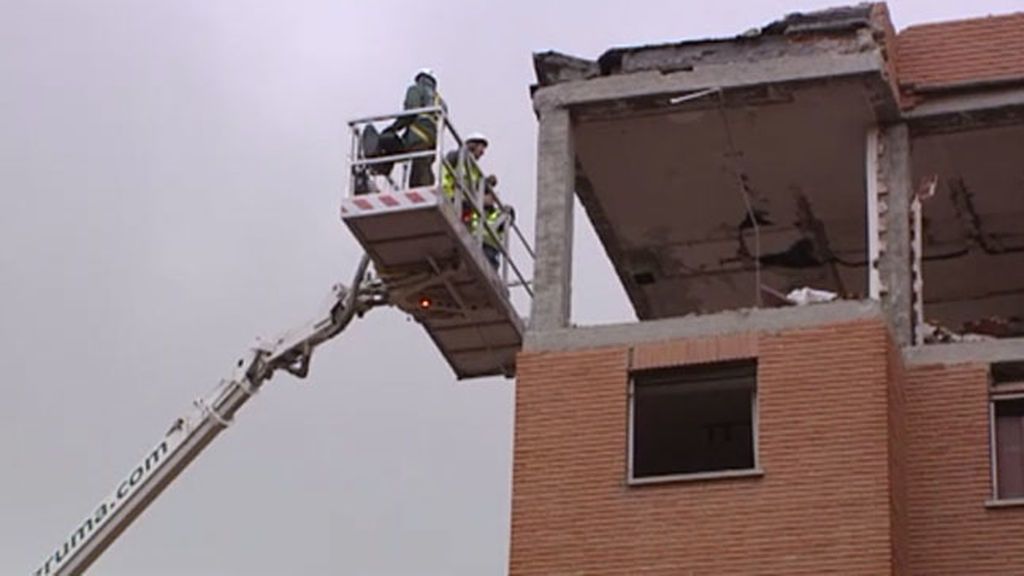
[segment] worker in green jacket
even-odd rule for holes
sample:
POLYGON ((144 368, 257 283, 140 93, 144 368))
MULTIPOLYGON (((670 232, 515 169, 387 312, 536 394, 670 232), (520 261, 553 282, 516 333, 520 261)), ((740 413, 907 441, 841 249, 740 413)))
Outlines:
MULTIPOLYGON (((438 123, 441 116, 437 113, 428 113, 400 117, 388 130, 405 130, 401 136, 405 152, 410 153, 431 150, 436 146, 438 123)), ((431 69, 420 69, 414 77, 414 84, 407 88, 403 109, 408 110, 437 106, 446 107, 437 90, 437 81, 431 69)), ((409 181, 409 187, 431 186, 435 180, 432 170, 433 156, 413 159, 409 181)))

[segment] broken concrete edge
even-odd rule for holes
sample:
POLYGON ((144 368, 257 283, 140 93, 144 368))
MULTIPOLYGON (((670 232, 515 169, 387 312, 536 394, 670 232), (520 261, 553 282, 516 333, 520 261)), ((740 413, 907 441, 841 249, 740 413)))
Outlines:
POLYGON ((533 58, 534 68, 539 87, 570 81, 591 79, 600 75, 600 69, 597 62, 552 51, 534 53, 533 58))
POLYGON ((895 68, 896 34, 886 5, 878 1, 802 13, 792 13, 761 28, 754 28, 735 36, 612 48, 593 60, 552 51, 534 53, 533 60, 537 81, 530 89, 537 109, 547 106, 560 106, 657 94, 659 89, 670 92, 751 85, 848 75, 859 71, 843 65, 842 56, 856 58, 873 53, 873 63, 865 70, 876 74, 885 82, 887 95, 898 108, 900 93, 895 68), (626 85, 645 77, 673 76, 687 72, 691 82, 678 85, 670 81, 663 86, 646 87, 625 94, 615 90, 617 77, 627 77, 626 85), (729 73, 738 67, 767 73, 738 81, 728 81, 729 73), (608 93, 587 97, 585 93, 592 91, 608 93), (816 69, 815 62, 826 65, 816 69), (551 91, 555 86, 566 90, 551 91))
POLYGON ((872 6, 871 16, 875 40, 881 51, 885 64, 884 75, 889 91, 898 103, 899 108, 905 108, 913 103, 904 98, 899 84, 898 73, 896 62, 898 46, 897 33, 891 19, 887 4, 880 2, 872 6))
MULTIPOLYGON (((703 66, 689 70, 667 73, 651 70, 571 81, 537 88, 533 94, 534 108, 538 111, 606 101, 663 95, 669 97, 711 89, 725 90, 759 85, 834 79, 846 76, 874 76, 882 79, 885 63, 881 51, 877 47, 866 51, 850 54, 817 54, 703 66)), ((897 101, 893 93, 892 102, 897 101)))
POLYGON ((1004 90, 978 93, 965 93, 953 94, 921 104, 912 110, 905 111, 903 115, 915 136, 969 129, 978 123, 997 124, 1006 122, 1015 123, 1024 121, 1024 86, 1004 90))
POLYGON ((844 6, 803 13, 792 13, 761 28, 752 28, 740 34, 727 37, 697 39, 644 45, 610 48, 595 60, 549 51, 534 54, 534 65, 539 87, 558 83, 654 69, 664 73, 695 67, 695 64, 719 64, 748 57, 748 51, 768 48, 764 52, 775 54, 786 51, 783 42, 793 51, 807 50, 811 40, 820 40, 835 43, 840 40, 855 40, 860 30, 871 30, 875 36, 884 37, 884 27, 892 28, 885 5, 880 3, 863 3, 852 6, 844 6))
POLYGON ((966 93, 952 94, 945 98, 933 100, 920 105, 913 110, 905 112, 904 116, 909 120, 952 114, 975 111, 1017 107, 1024 107, 1024 86, 1018 86, 1006 90, 980 93, 966 93))
POLYGON ((1010 338, 1001 340, 990 340, 979 342, 971 342, 936 344, 929 344, 905 348, 903 353, 905 364, 913 366, 938 365, 975 364, 987 364, 996 362, 1015 361, 1024 360, 1024 338, 1010 338))
MULTIPOLYGON (((523 353, 566 352, 626 346, 746 333, 771 334, 789 330, 873 320, 885 323, 891 336, 892 329, 880 304, 870 300, 842 301, 798 307, 771 309, 747 309, 700 316, 696 315, 639 322, 575 327, 545 331, 529 330, 524 340, 523 353)), ((980 364, 1024 360, 1024 337, 980 342, 952 343, 902 347, 902 361, 905 366, 980 364)))
POLYGON ((841 301, 797 307, 766 309, 747 309, 704 315, 694 315, 638 322, 565 328, 552 330, 528 330, 524 341, 523 352, 559 352, 635 345, 703 337, 755 332, 763 335, 792 329, 805 328, 867 320, 887 321, 879 302, 867 300, 855 301, 841 301))

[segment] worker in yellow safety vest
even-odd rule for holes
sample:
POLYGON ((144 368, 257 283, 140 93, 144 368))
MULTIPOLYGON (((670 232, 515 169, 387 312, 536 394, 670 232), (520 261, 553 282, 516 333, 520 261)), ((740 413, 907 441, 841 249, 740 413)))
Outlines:
MULTIPOLYGON (((454 201, 456 195, 457 173, 463 169, 465 192, 474 192, 483 180, 484 188, 483 210, 490 232, 486 229, 480 230, 483 250, 488 261, 495 269, 499 268, 501 251, 500 246, 504 245, 504 237, 506 229, 506 221, 513 214, 510 208, 506 213, 498 203, 494 189, 497 185, 497 178, 493 175, 484 176, 477 163, 486 152, 489 142, 486 136, 478 132, 469 135, 465 140, 463 148, 447 152, 442 168, 442 189, 447 199, 454 201), (464 154, 473 158, 473 162, 464 161, 464 154)), ((463 197, 462 219, 471 232, 476 233, 480 226, 480 217, 466 197, 463 197)))
MULTIPOLYGON (((387 129, 396 131, 405 129, 401 136, 404 149, 407 153, 432 150, 436 145, 438 125, 441 113, 433 112, 400 117, 387 129)), ((414 77, 414 84, 407 88, 403 109, 408 110, 438 106, 446 110, 446 105, 437 90, 437 80, 432 70, 425 68, 418 71, 414 77)), ((435 182, 432 167, 434 159, 431 155, 413 159, 409 179, 409 187, 431 186, 435 182)))
MULTIPOLYGON (((498 180, 493 176, 488 176, 484 197, 483 210, 487 228, 481 231, 482 243, 482 249, 488 261, 496 271, 499 267, 502 249, 505 244, 505 238, 509 221, 515 216, 512 207, 499 205, 494 190, 498 180)), ((474 211, 472 215, 470 229, 475 232, 480 223, 480 216, 474 211)))
POLYGON ((449 151, 445 156, 442 168, 442 188, 446 198, 454 201, 457 181, 457 175, 461 170, 465 179, 464 184, 467 191, 475 190, 483 175, 478 163, 485 153, 488 146, 488 139, 482 133, 473 133, 467 137, 461 149, 449 151), (473 158, 474 162, 464 161, 463 153, 473 158))

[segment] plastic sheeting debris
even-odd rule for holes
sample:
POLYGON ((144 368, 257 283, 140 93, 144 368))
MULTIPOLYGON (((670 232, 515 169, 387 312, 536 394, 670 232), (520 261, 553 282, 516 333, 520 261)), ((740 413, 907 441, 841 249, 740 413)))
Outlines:
POLYGON ((835 292, 814 289, 809 287, 803 287, 801 288, 792 290, 786 296, 787 301, 799 306, 810 304, 829 302, 836 300, 838 296, 835 292))

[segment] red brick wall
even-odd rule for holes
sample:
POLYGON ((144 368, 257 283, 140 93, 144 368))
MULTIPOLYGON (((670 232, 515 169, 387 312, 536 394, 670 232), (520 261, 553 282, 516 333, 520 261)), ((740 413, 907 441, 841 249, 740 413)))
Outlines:
MULTIPOLYGON (((510 574, 680 574, 695 575, 757 574, 889 574, 893 572, 890 501, 890 455, 887 380, 890 367, 886 329, 879 320, 757 336, 754 348, 759 359, 758 387, 761 477, 637 486, 626 486, 628 369, 633 352, 627 347, 562 353, 524 353, 518 361, 510 574)), ((686 362, 691 352, 700 362, 742 352, 745 336, 733 342, 644 346, 637 354, 648 362, 686 362)))
POLYGON ((1024 508, 987 509, 984 503, 992 497, 989 452, 989 426, 987 365, 973 365, 913 367, 907 371, 907 504, 909 527, 909 559, 912 574, 941 575, 1015 575, 1024 574, 1024 508))
POLYGON ((888 401, 889 405, 888 418, 889 473, 891 530, 892 536, 893 574, 912 574, 909 570, 906 472, 906 447, 907 443, 906 420, 906 374, 901 351, 890 337, 888 355, 888 401))

